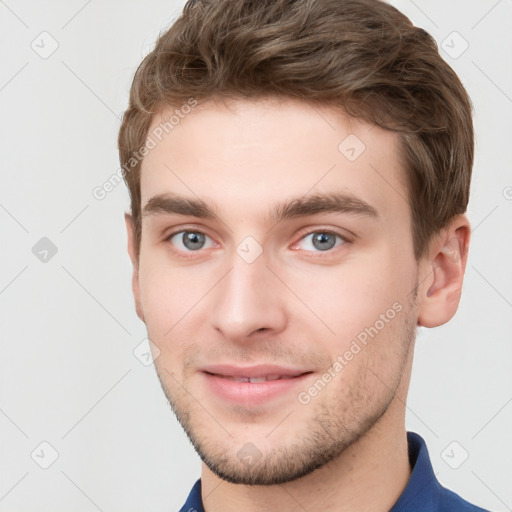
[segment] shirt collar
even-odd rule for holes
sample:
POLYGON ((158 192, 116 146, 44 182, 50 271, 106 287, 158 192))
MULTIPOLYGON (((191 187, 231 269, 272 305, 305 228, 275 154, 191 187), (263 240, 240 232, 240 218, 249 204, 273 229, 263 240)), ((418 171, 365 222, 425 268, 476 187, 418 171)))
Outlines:
POLYGON ((407 432, 407 438, 408 444, 409 460, 412 470, 409 480, 404 490, 390 512, 403 512, 413 510, 416 512, 429 512, 437 509, 440 493, 442 489, 433 471, 426 444, 422 437, 413 432, 407 432))

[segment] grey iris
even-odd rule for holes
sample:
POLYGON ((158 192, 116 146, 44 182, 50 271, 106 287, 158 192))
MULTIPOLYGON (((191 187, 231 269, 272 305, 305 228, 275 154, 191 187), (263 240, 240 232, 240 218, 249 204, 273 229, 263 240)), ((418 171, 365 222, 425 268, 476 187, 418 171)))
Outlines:
POLYGON ((189 232, 185 232, 182 237, 182 240, 185 247, 192 250, 199 249, 204 245, 205 241, 205 235, 201 233, 189 232))
POLYGON ((312 242, 314 247, 320 250, 327 250, 332 248, 335 244, 336 240, 335 235, 327 233, 314 233, 312 238, 312 242))

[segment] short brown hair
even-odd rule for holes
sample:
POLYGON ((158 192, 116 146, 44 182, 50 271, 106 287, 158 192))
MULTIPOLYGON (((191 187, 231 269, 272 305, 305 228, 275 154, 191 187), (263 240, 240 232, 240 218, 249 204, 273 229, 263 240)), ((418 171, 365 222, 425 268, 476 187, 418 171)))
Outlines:
POLYGON ((401 154, 405 169, 412 218, 414 250, 417 260, 424 254, 434 233, 443 228, 455 215, 466 212, 469 197, 474 141, 470 99, 454 71, 440 56, 435 40, 423 29, 413 26, 409 19, 389 4, 378 0, 188 0, 180 16, 165 33, 160 34, 154 50, 146 56, 136 71, 130 93, 129 105, 124 115, 118 141, 121 166, 130 194, 137 252, 140 248, 141 228, 140 160, 132 158, 145 145, 153 115, 167 106, 178 106, 193 98, 197 101, 217 96, 236 98, 255 98, 267 96, 289 97, 340 107, 348 114, 397 133, 401 141, 401 154))

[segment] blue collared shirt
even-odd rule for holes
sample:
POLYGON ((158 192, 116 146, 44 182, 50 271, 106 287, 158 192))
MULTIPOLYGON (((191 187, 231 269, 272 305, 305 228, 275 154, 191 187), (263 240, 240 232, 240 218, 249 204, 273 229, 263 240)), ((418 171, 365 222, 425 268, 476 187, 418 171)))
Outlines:
MULTIPOLYGON (((438 481, 433 471, 425 441, 417 433, 409 432, 407 434, 410 461, 412 472, 406 488, 389 512, 489 512, 469 503, 453 492, 443 487, 438 481)), ((194 485, 185 504, 179 512, 204 512, 201 497, 201 482, 199 479, 194 485)))

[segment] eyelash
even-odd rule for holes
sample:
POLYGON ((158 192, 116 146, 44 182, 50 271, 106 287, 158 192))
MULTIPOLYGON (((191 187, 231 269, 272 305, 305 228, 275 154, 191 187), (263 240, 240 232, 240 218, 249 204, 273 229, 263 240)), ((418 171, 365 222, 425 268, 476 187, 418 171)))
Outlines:
MULTIPOLYGON (((350 242, 347 236, 331 229, 324 229, 320 227, 306 232, 300 235, 298 242, 294 243, 292 247, 297 245, 307 237, 313 234, 321 233, 323 234, 332 235, 341 239, 342 243, 332 248, 325 251, 304 251, 307 253, 311 253, 315 254, 315 257, 322 257, 322 252, 329 256, 337 249, 350 242)), ((169 242, 175 236, 186 232, 191 233, 201 234, 211 239, 211 237, 199 229, 192 227, 178 230, 173 232, 166 237, 164 241, 169 242)), ((188 254, 199 253, 204 249, 200 249, 196 251, 182 251, 174 248, 179 257, 189 258, 194 256, 185 256, 184 253, 188 254)))
POLYGON ((327 257, 332 255, 336 250, 341 248, 344 245, 350 242, 348 237, 338 232, 328 228, 320 228, 322 227, 310 230, 300 235, 298 242, 294 243, 292 247, 296 246, 307 237, 311 235, 320 233, 334 236, 341 240, 342 243, 337 246, 335 241, 335 246, 325 251, 303 251, 310 257, 327 257), (310 255, 314 254, 314 256, 310 255))

